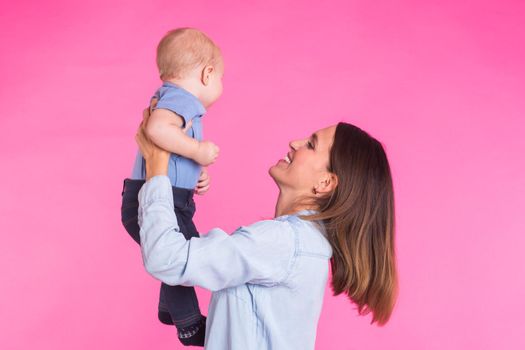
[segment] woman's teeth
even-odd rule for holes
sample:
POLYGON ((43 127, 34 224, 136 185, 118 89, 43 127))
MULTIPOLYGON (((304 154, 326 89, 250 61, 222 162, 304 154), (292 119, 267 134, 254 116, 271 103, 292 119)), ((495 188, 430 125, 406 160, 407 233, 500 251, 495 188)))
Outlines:
POLYGON ((289 165, 291 162, 290 158, 289 158, 287 154, 284 159, 289 165))

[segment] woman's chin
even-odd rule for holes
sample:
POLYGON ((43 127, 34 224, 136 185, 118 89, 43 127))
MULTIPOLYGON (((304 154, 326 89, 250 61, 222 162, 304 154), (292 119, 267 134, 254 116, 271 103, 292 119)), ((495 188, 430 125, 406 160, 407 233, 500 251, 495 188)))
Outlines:
POLYGON ((272 179, 278 184, 279 172, 280 174, 281 168, 280 170, 277 164, 272 166, 271 166, 268 171, 269 174, 272 179))
POLYGON ((289 163, 282 159, 275 164, 269 168, 269 175, 273 178, 275 182, 279 185, 279 184, 285 175, 285 173, 288 167, 289 167, 289 163))

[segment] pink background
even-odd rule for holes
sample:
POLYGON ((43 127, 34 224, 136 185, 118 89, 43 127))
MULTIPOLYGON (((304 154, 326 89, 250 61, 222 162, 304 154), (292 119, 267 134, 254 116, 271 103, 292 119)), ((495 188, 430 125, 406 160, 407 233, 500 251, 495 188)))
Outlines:
MULTIPOLYGON (((357 317, 353 306, 343 297, 334 297, 327 291, 317 337, 317 349, 525 349, 524 331, 525 169, 525 6, 523 1, 339 1, 307 3, 303 1, 128 1, 4 1, 0 6, 1 183, 0 218, 2 224, 0 306, 0 349, 181 349, 173 329, 156 322, 158 283, 144 272, 138 248, 119 224, 121 182, 130 172, 136 148, 133 137, 143 107, 159 84, 154 61, 155 44, 166 31, 177 26, 194 26, 206 31, 222 48, 226 60, 225 93, 206 117, 206 136, 220 145, 222 152, 218 163, 209 169, 213 178, 212 191, 198 199, 197 223, 202 233, 216 225, 229 230, 272 215, 277 190, 266 170, 286 153, 288 141, 344 119, 363 128, 385 144, 391 163, 395 184, 397 219, 397 249, 401 288, 397 307, 389 324, 383 328, 369 325, 369 317, 357 317)), ((210 292, 199 290, 201 305, 206 310, 210 292)))

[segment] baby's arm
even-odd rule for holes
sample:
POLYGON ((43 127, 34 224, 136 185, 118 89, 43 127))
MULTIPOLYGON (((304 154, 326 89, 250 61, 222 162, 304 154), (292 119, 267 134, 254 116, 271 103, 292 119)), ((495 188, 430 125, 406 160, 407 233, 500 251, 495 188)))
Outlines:
POLYGON ((219 151, 218 147, 210 141, 199 141, 185 134, 182 128, 184 123, 184 119, 175 113, 166 109, 159 108, 154 110, 151 114, 146 127, 146 134, 156 145, 168 151, 191 159, 204 166, 211 164, 215 161, 218 155, 219 151))
POLYGON ((203 195, 204 194, 209 190, 210 186, 210 177, 207 171, 206 167, 203 167, 196 187, 195 189, 195 193, 199 195, 203 195))

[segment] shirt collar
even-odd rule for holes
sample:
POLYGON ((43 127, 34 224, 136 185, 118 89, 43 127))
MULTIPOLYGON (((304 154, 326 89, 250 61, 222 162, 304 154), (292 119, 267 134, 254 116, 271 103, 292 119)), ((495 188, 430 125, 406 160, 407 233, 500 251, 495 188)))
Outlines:
POLYGON ((291 216, 303 216, 312 215, 318 213, 318 211, 310 209, 304 209, 306 210, 301 210, 292 214, 287 214, 276 217, 277 218, 285 218, 291 216))

